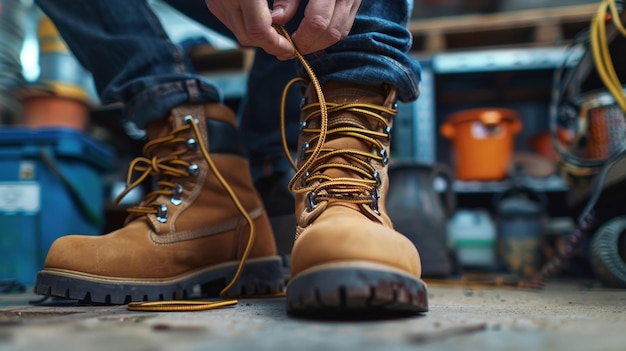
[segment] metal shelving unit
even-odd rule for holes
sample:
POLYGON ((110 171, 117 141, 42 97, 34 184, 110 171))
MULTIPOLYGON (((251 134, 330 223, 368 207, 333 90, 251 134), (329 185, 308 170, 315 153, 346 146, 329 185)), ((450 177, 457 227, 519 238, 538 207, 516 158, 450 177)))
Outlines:
MULTIPOLYGON (((451 77, 468 80, 475 73, 485 77, 502 72, 519 72, 516 74, 526 74, 522 71, 540 71, 543 76, 551 78, 552 72, 562 64, 566 54, 566 46, 549 47, 496 49, 434 54, 427 58, 423 57, 417 58, 423 66, 421 95, 415 103, 401 105, 397 119, 392 148, 395 158, 414 161, 427 164, 437 163, 437 149, 438 125, 441 118, 438 114, 438 97, 441 87, 437 86, 437 79, 451 77), (405 129, 410 127, 410 132, 405 129)), ((497 182, 469 182, 457 181, 454 185, 455 192, 461 193, 498 192, 509 187, 507 181, 497 182)), ((538 190, 553 191, 567 191, 567 186, 559 175, 544 179, 532 180, 530 186, 538 190)), ((582 52, 576 52, 569 59, 570 63, 581 57, 582 52)), ((475 81, 463 82, 470 90, 475 81)), ((549 90, 550 86, 542 88, 549 90)))

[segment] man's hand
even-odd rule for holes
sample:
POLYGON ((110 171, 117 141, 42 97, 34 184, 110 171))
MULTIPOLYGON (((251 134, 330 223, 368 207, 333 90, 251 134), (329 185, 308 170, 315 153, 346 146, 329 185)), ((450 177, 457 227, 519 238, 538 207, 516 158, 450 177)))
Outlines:
MULTIPOLYGON (((322 50, 332 45, 345 38, 351 30, 356 14, 361 3, 361 0, 310 0, 305 9, 304 17, 292 37, 295 44, 302 54, 307 54, 322 50)), ((290 20, 294 15, 299 5, 299 0, 275 0, 272 14, 274 23, 280 24, 284 24, 290 20)))
MULTIPOLYGON (((273 10, 269 10, 267 0, 205 0, 207 6, 212 13, 231 30, 241 45, 259 47, 282 60, 293 58, 294 52, 292 45, 273 28, 271 24, 284 24, 293 18, 298 8, 300 0, 275 0, 273 10)), ((306 54, 322 50, 334 44, 347 36, 353 24, 361 0, 310 0, 306 7, 304 17, 292 37, 296 46, 302 54, 306 54)))
POLYGON ((231 30, 241 45, 260 47, 270 54, 274 55, 280 59, 287 59, 294 56, 293 46, 272 27, 273 20, 272 15, 268 6, 267 0, 205 0, 208 8, 219 20, 231 30))

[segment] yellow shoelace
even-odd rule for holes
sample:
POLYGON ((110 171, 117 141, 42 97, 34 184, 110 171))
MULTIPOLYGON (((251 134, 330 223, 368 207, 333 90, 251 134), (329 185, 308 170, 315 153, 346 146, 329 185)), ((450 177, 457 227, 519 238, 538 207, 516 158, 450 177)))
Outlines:
MULTIPOLYGON (((379 140, 389 137, 388 132, 375 131, 356 126, 343 126, 326 130, 307 127, 302 128, 301 133, 313 135, 305 143, 309 145, 315 145, 314 149, 303 150, 304 157, 307 161, 299 170, 291 156, 287 154, 292 165, 296 172, 289 185, 290 190, 295 193, 304 193, 311 192, 315 194, 317 200, 326 201, 338 200, 359 204, 370 204, 375 201, 369 196, 363 194, 371 194, 379 184, 375 174, 376 170, 369 160, 373 159, 385 164, 387 155, 350 149, 342 149, 324 148, 318 135, 349 137, 355 138, 363 141, 377 150, 385 150, 384 144, 379 140), (329 168, 342 169, 361 177, 330 177, 324 174, 324 170, 329 168), (305 186, 298 181, 304 178, 309 182, 315 183, 315 186, 305 186), (331 162, 336 156, 350 161, 345 163, 331 162)), ((352 103, 348 104, 341 104, 326 102, 328 113, 346 112, 366 116, 387 129, 390 125, 385 115, 394 116, 397 110, 376 105, 352 103)), ((319 112, 319 103, 306 104, 301 110, 305 111, 313 111, 305 116, 303 125, 309 125, 308 120, 321 119, 323 125, 328 125, 327 117, 319 112)), ((290 82, 288 86, 305 80, 299 77, 290 82)), ((282 147, 287 148, 286 141, 282 147)))
MULTIPOLYGON (((383 115, 395 115, 397 110, 370 104, 339 104, 326 102, 319 82, 315 74, 293 42, 289 33, 283 26, 275 25, 275 29, 293 45, 296 57, 303 66, 317 95, 318 102, 304 106, 302 111, 313 110, 305 119, 320 118, 320 129, 304 128, 302 133, 311 133, 315 136, 308 141, 313 147, 305 152, 307 156, 303 165, 297 167, 287 147, 285 125, 285 108, 287 91, 298 82, 310 83, 302 78, 297 78, 288 83, 283 92, 280 112, 282 141, 285 152, 296 173, 289 183, 289 188, 294 194, 312 191, 317 194, 324 193, 318 199, 331 200, 337 196, 341 196, 342 200, 354 203, 369 204, 375 201, 372 197, 344 196, 348 193, 355 194, 371 193, 378 184, 378 180, 373 177, 375 170, 365 159, 372 158, 382 161, 385 156, 353 150, 336 150, 323 148, 327 135, 340 134, 359 138, 381 150, 385 149, 378 138, 389 138, 388 132, 378 132, 356 127, 344 127, 328 130, 328 113, 342 110, 360 114, 372 118, 385 127, 390 127, 390 123, 383 115), (367 179, 341 178, 330 178, 323 175, 321 171, 324 167, 344 168, 362 175, 367 179), (314 187, 298 187, 297 182, 305 176, 321 181, 314 187), (326 163, 329 158, 340 155, 352 161, 355 165, 332 163, 326 163)), ((198 137, 200 148, 211 169, 215 174, 249 224, 250 236, 235 275, 230 282, 220 293, 224 301, 189 301, 185 300, 142 302, 131 302, 128 306, 128 310, 141 311, 195 311, 219 308, 236 304, 238 300, 227 298, 228 293, 238 281, 254 241, 255 234, 253 222, 229 186, 213 163, 202 138, 198 137)), ((131 171, 127 180, 131 185, 121 196, 137 185, 152 172, 172 176, 181 176, 180 170, 174 166, 188 166, 181 163, 177 155, 171 155, 166 158, 157 159, 139 158, 132 164, 135 171, 143 172, 136 182, 130 183, 131 171)), ((159 145, 183 141, 166 137, 147 144, 144 152, 147 156, 159 145)), ((160 190, 147 195, 152 196, 171 193, 174 183, 163 181, 159 183, 160 190)), ((156 209, 152 204, 146 207, 139 207, 132 210, 139 214, 155 213, 156 209)), ((264 297, 277 297, 284 296, 284 292, 275 294, 250 296, 255 298, 264 297)), ((190 124, 199 137, 198 126, 190 124)))
MULTIPOLYGON (((313 136, 305 143, 311 147, 303 152, 305 162, 301 165, 297 166, 288 149, 285 125, 285 109, 288 91, 294 85, 298 83, 309 83, 305 78, 297 77, 288 82, 282 94, 280 114, 281 122, 281 132, 284 152, 296 173, 292 178, 289 184, 289 190, 296 194, 308 193, 314 194, 316 201, 328 201, 337 200, 358 204, 372 204, 378 200, 364 194, 373 194, 380 180, 376 178, 374 167, 365 160, 372 159, 382 162, 389 156, 356 150, 323 148, 327 136, 341 135, 356 138, 364 141, 378 150, 385 150, 379 138, 389 138, 389 131, 391 124, 384 115, 393 116, 397 113, 396 109, 371 104, 361 103, 342 104, 326 102, 319 82, 311 68, 296 49, 296 56, 300 61, 308 75, 317 95, 318 102, 305 105, 301 108, 303 112, 312 111, 305 115, 303 127, 300 133, 309 133, 313 136), (328 129, 328 114, 342 111, 358 114, 374 120, 378 124, 383 125, 386 132, 379 132, 359 127, 341 127, 328 129), (347 177, 339 178, 332 178, 323 174, 323 170, 328 168, 343 169, 362 176, 362 178, 347 177), (338 155, 352 162, 349 163, 334 163, 328 161, 338 155), (320 128, 307 128, 308 122, 314 119, 320 119, 320 128), (314 186, 305 186, 301 180, 316 181, 314 186)), ((281 26, 276 26, 277 30, 293 44, 287 30, 281 26)))
MULTIPOLYGON (((238 300, 227 298, 228 293, 238 281, 255 239, 255 229, 253 221, 230 186, 219 171, 209 154, 196 122, 192 119, 188 124, 184 125, 172 132, 169 136, 157 139, 147 143, 143 150, 146 157, 139 157, 132 162, 127 178, 128 187, 118 196, 118 200, 135 187, 151 174, 159 176, 179 177, 184 176, 190 176, 187 170, 189 162, 182 160, 178 157, 186 150, 176 151, 164 157, 150 157, 155 150, 162 146, 170 148, 175 145, 186 142, 186 139, 176 137, 175 135, 192 128, 199 145, 199 149, 210 168, 222 186, 228 193, 234 204, 249 225, 249 239, 235 274, 227 286, 220 292, 220 296, 226 300, 222 301, 205 301, 183 300, 164 301, 130 302, 127 309, 135 311, 195 311, 213 309, 236 304, 238 300), (133 182, 132 177, 135 172, 141 172, 140 176, 133 182)), ((170 195, 175 185, 171 182, 162 180, 158 182, 159 189, 146 195, 146 199, 155 198, 159 195, 170 195)), ((138 206, 128 209, 133 215, 157 214, 156 202, 152 202, 145 206, 138 206)))
MULTIPOLYGON (((127 178, 127 188, 117 197, 116 202, 138 185, 151 174, 179 177, 188 175, 177 166, 189 167, 184 161, 179 159, 180 153, 175 153, 162 158, 155 157, 149 158, 153 151, 160 146, 177 144, 185 141, 173 135, 184 131, 191 127, 196 135, 199 147, 205 159, 223 187, 228 193, 236 206, 249 225, 249 239, 234 276, 224 289, 220 293, 223 301, 172 300, 164 301, 134 302, 128 303, 128 309, 134 311, 177 312, 175 311, 197 311, 213 309, 235 305, 238 301, 227 296, 238 281, 255 239, 255 229, 253 221, 213 162, 209 154, 205 143, 196 124, 192 122, 172 132, 170 136, 148 142, 144 147, 144 154, 148 157, 141 157, 134 160, 131 164, 127 178), (132 181, 133 172, 140 172, 141 174, 136 180, 132 181)), ((170 194, 174 184, 167 181, 158 182, 159 189, 147 195, 146 198, 155 197, 161 194, 170 194)), ((156 203, 151 203, 146 206, 138 206, 130 209, 130 213, 143 214, 157 214, 156 203)), ((321 87, 310 68, 294 44, 296 56, 308 69, 309 73, 315 81, 317 92, 323 102, 321 87)), ((275 26, 278 32, 292 42, 289 34, 283 26, 275 26)), ((275 294, 250 296, 255 298, 266 297, 277 297, 284 296, 284 292, 275 294)))

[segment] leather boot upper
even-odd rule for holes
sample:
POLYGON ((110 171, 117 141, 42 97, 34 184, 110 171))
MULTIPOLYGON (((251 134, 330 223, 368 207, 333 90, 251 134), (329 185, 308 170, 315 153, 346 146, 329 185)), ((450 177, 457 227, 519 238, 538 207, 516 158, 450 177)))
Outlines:
POLYGON ((322 108, 317 95, 310 85, 307 90, 301 116, 301 135, 299 140, 298 171, 291 184, 296 194, 296 214, 297 220, 296 239, 292 254, 292 276, 321 264, 345 261, 369 261, 387 265, 419 277, 421 270, 419 256, 415 247, 407 238, 394 230, 385 208, 385 198, 388 186, 387 167, 389 159, 390 134, 395 108, 396 97, 395 90, 389 87, 370 87, 333 82, 329 82, 322 88, 328 115, 327 126, 322 125, 322 108))
POLYGON ((155 178, 156 189, 147 195, 139 205, 129 209, 130 214, 124 227, 106 235, 96 237, 75 235, 59 238, 50 249, 45 265, 46 269, 68 270, 77 273, 123 279, 149 279, 170 278, 221 263, 240 260, 248 243, 250 226, 242 211, 252 220, 256 237, 249 251, 250 258, 276 255, 276 251, 269 221, 251 180, 247 161, 237 140, 232 139, 237 135, 234 113, 222 104, 212 103, 203 105, 186 105, 173 110, 168 118, 151 123, 148 127, 148 141, 144 148, 144 156, 134 160, 129 171, 129 190, 151 176, 155 178))

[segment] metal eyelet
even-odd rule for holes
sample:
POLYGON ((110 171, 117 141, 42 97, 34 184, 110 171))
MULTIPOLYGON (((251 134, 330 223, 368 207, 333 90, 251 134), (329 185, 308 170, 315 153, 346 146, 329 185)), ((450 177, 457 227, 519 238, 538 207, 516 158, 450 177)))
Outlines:
POLYGON ((301 181, 301 185, 302 187, 306 187, 307 179, 310 175, 310 172, 306 171, 302 177, 301 181))
POLYGON ((160 223, 166 223, 168 219, 168 210, 167 205, 161 203, 157 209, 157 213, 156 218, 160 223))
POLYGON ((198 144, 196 140, 192 138, 191 138, 187 140, 186 145, 187 143, 187 148, 191 150, 197 150, 198 148, 198 144))
POLYGON ((371 209, 378 215, 380 215, 379 205, 378 202, 380 197, 376 188, 374 188, 371 195, 372 199, 371 209))
POLYGON ((183 122, 187 124, 192 124, 190 123, 195 122, 197 124, 199 124, 199 120, 195 118, 191 115, 187 115, 183 118, 183 122))
POLYGON ((308 142, 304 142, 301 149, 301 159, 304 160, 306 155, 306 151, 310 148, 310 144, 308 142))
POLYGON ((376 182, 376 187, 379 187, 381 184, 382 183, 379 172, 377 171, 376 170, 373 174, 373 177, 376 182))
POLYGON ((304 128, 306 128, 307 124, 307 122, 305 121, 301 121, 299 125, 299 131, 302 132, 303 132, 304 128))
POLYGON ((199 173, 199 167, 195 164, 193 163, 188 166, 188 172, 193 176, 197 176, 199 173))
POLYGON ((382 161, 383 165, 387 165, 389 161, 389 160, 386 149, 382 149, 380 152, 380 156, 382 157, 382 161))
POLYGON ((179 206, 182 202, 183 187, 179 184, 175 184, 175 186, 172 190, 172 196, 170 200, 171 203, 176 206, 179 206))
POLYGON ((392 127, 391 126, 387 126, 385 130, 387 140, 390 140, 391 138, 392 127))
POLYGON ((307 208, 308 212, 310 212, 317 207, 316 196, 317 195, 313 192, 311 191, 307 193, 307 208))

